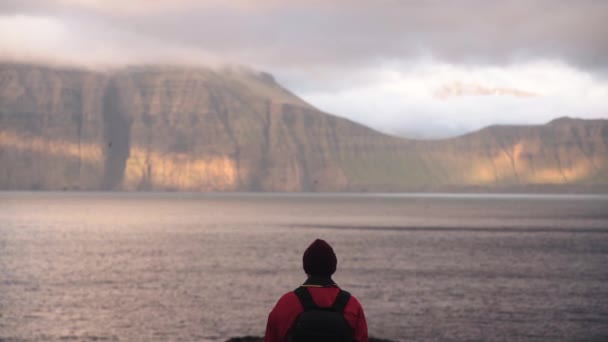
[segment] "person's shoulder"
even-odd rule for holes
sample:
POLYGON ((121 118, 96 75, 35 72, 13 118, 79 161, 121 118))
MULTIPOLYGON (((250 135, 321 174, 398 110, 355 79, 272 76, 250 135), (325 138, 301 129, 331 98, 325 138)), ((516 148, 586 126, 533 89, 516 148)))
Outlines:
POLYGON ((270 314, 270 316, 276 318, 274 319, 283 320, 287 317, 291 317, 300 313, 304 309, 300 303, 296 295, 292 292, 288 292, 281 296, 273 309, 270 314))
POLYGON ((281 296, 278 301, 277 306, 293 306, 297 304, 299 304, 299 300, 296 295, 293 291, 290 291, 281 296))
POLYGON ((353 306, 355 308, 362 310, 362 306, 358 299, 353 294, 349 292, 350 294, 350 298, 348 304, 349 306, 353 306))

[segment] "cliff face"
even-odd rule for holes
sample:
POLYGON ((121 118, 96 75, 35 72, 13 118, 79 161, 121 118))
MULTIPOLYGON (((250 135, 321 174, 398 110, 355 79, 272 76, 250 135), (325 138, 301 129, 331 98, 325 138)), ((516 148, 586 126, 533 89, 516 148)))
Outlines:
POLYGON ((270 75, 243 69, 218 70, 169 67, 140 67, 102 73, 27 65, 0 64, 0 189, 160 190, 209 191, 389 191, 471 185, 492 186, 519 184, 608 184, 607 168, 608 124, 606 120, 591 121, 566 119, 535 127, 492 127, 458 138, 439 141, 416 141, 387 136, 355 123, 320 112, 279 86, 270 75))
POLYGON ((465 184, 485 186, 506 186, 556 184, 608 184, 608 120, 586 120, 562 118, 540 126, 492 126, 467 135, 430 144, 420 144, 420 150, 426 163, 434 166, 431 170, 436 184, 465 184), (444 170, 443 174, 436 173, 439 170, 444 170))

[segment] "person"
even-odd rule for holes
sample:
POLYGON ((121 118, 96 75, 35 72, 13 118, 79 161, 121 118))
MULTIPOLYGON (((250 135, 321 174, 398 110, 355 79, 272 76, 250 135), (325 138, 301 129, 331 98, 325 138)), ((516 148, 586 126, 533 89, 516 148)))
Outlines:
MULTIPOLYGON (((284 294, 278 301, 268 316, 265 337, 265 342, 282 342, 294 340, 295 330, 301 329, 305 313, 316 308, 323 308, 316 311, 333 311, 330 315, 343 315, 342 322, 346 321, 350 334, 348 338, 358 342, 368 342, 367 324, 363 309, 359 301, 347 292, 340 289, 338 285, 333 281, 331 276, 335 273, 337 265, 337 258, 332 247, 325 240, 317 239, 303 253, 303 267, 308 279, 295 291, 284 294), (306 297, 312 297, 312 302, 306 303, 306 297)), ((299 338, 299 340, 322 340, 319 338, 299 338)), ((328 317, 319 319, 326 322, 331 321, 328 317)), ((338 327, 330 329, 341 329, 338 327)), ((319 315, 315 311, 314 315, 319 315)))

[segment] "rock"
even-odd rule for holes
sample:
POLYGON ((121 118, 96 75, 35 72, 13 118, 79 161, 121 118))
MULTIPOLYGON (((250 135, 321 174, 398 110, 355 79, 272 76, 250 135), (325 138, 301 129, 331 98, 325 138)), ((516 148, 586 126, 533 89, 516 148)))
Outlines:
POLYGON ((351 121, 321 112, 280 86, 270 75, 243 68, 221 70, 178 67, 134 67, 106 72, 6 63, 0 67, 0 189, 75 190, 249 191, 434 191, 535 188, 552 185, 587 186, 595 189, 608 186, 608 120, 582 120, 562 118, 541 126, 494 126, 456 138, 432 141, 414 140, 385 135, 351 121))
MULTIPOLYGON (((246 336, 244 337, 234 337, 226 341, 227 342, 262 342, 264 341, 263 337, 246 336)), ((393 341, 384 339, 380 339, 372 337, 370 337, 369 341, 372 342, 395 342, 393 341)))

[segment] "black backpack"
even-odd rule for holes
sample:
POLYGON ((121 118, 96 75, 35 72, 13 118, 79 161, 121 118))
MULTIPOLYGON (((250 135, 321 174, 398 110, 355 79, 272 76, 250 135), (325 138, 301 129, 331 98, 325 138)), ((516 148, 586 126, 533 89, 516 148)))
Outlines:
POLYGON ((344 316, 344 310, 351 296, 347 291, 340 290, 332 307, 324 308, 318 307, 306 287, 300 287, 294 291, 304 308, 304 312, 301 313, 296 320, 290 332, 290 342, 352 342, 353 332, 351 327, 344 316))

